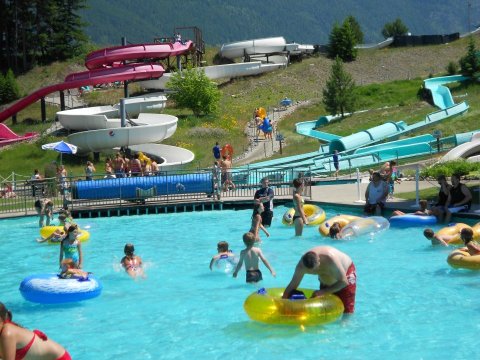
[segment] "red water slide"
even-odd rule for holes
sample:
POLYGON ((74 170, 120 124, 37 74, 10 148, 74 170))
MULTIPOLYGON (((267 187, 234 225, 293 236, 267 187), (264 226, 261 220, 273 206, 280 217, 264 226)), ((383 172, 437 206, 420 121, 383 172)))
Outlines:
POLYGON ((12 144, 16 142, 27 140, 37 137, 39 134, 35 132, 31 132, 27 133, 22 136, 18 135, 9 128, 4 124, 0 124, 0 147, 1 147, 12 144))
POLYGON ((29 105, 37 101, 47 95, 54 92, 86 86, 121 81, 143 80, 162 77, 164 71, 163 66, 156 64, 135 63, 123 64, 124 61, 143 59, 162 59, 167 57, 181 55, 190 52, 194 44, 190 41, 183 43, 178 42, 173 44, 168 43, 154 44, 132 45, 102 49, 88 54, 86 60, 86 65, 90 70, 68 75, 63 83, 52 85, 42 88, 23 98, 0 113, 0 122, 4 121, 8 118, 14 115, 29 105))

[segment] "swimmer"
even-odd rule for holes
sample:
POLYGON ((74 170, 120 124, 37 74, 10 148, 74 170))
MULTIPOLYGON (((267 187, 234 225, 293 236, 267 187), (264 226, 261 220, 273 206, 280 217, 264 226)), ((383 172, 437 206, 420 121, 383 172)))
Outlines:
POLYGON ((39 216, 39 227, 43 227, 44 226, 44 222, 46 219, 46 225, 48 226, 50 225, 50 221, 53 220, 53 207, 54 205, 51 199, 45 199, 41 200, 39 199, 34 202, 34 207, 36 211, 39 216))
POLYGON ((268 238, 270 235, 266 228, 263 226, 262 221, 262 215, 264 211, 264 205, 259 200, 255 200, 254 205, 253 212, 251 220, 251 227, 249 231, 255 235, 255 238, 257 242, 261 242, 259 231, 261 230, 265 233, 268 238))
POLYGON ((55 229, 48 237, 44 238, 42 237, 38 239, 36 239, 37 242, 42 243, 48 241, 55 243, 60 242, 66 237, 66 233, 68 229, 71 225, 72 223, 66 221, 70 221, 69 220, 65 214, 61 213, 58 217, 59 222, 59 226, 63 226, 63 229, 55 229))
POLYGON ((449 246, 450 243, 455 242, 458 238, 458 234, 448 235, 440 235, 429 228, 426 228, 423 233, 426 238, 431 241, 432 245, 438 245, 449 246))
MULTIPOLYGON (((427 200, 420 200, 419 203, 420 209, 413 213, 409 213, 407 214, 412 215, 425 216, 432 215, 432 213, 429 209, 428 211, 428 204, 427 200)), ((394 216, 398 216, 405 215, 408 213, 405 213, 399 210, 395 210, 392 214, 392 218, 394 216)))
POLYGON ((81 280, 88 280, 88 275, 89 277, 90 272, 86 272, 82 270, 75 268, 75 264, 73 260, 71 259, 64 259, 61 264, 61 272, 59 276, 60 278, 64 279, 73 278, 77 278, 81 280))
POLYGON ((342 229, 339 222, 334 222, 331 226, 329 232, 329 236, 333 239, 341 239, 340 231, 342 229))
POLYGON ((464 243, 466 247, 461 249, 461 250, 466 251, 472 256, 480 255, 480 245, 477 243, 473 241, 473 233, 472 229, 467 228, 463 228, 460 233, 461 239, 464 243))
POLYGON ((266 258, 264 256, 260 248, 254 247, 255 241, 255 236, 250 232, 243 234, 243 241, 246 247, 240 254, 240 258, 236 268, 233 274, 233 277, 236 278, 239 270, 241 269, 243 263, 245 262, 246 274, 246 283, 256 283, 263 280, 261 271, 259 269, 259 259, 261 260, 271 273, 273 277, 276 277, 276 274, 266 258))
POLYGON ((78 235, 78 225, 70 225, 66 230, 66 234, 65 238, 61 241, 60 248, 59 265, 61 268, 62 260, 67 259, 72 259, 75 264, 75 268, 82 269, 83 257, 80 241, 76 239, 78 235))
POLYGON ((134 278, 140 276, 145 277, 142 267, 143 263, 141 258, 134 254, 135 249, 133 244, 126 244, 124 248, 124 252, 125 256, 122 258, 121 263, 125 270, 130 276, 134 278))
POLYGON ((217 245, 218 254, 214 255, 212 258, 209 266, 210 270, 214 270, 212 268, 214 264, 217 264, 219 260, 226 260, 230 263, 234 265, 236 265, 235 256, 231 250, 229 250, 229 246, 228 242, 224 241, 220 241, 217 245))

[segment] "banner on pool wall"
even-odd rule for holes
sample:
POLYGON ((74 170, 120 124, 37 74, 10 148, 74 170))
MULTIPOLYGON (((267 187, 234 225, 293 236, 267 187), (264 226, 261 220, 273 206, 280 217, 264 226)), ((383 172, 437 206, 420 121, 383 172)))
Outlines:
POLYGON ((186 174, 163 176, 153 176, 124 178, 104 179, 89 181, 78 181, 72 184, 72 199, 111 199, 115 198, 126 199, 146 198, 156 196, 195 193, 213 193, 214 187, 212 173, 196 173, 194 174, 186 174))

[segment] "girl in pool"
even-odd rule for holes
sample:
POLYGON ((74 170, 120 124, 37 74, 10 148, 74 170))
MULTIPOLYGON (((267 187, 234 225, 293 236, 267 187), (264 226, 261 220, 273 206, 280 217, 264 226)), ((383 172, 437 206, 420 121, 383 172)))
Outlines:
POLYGON ((143 263, 141 258, 134 254, 135 249, 133 244, 126 244, 124 248, 124 252, 125 256, 122 258, 121 263, 125 270, 130 276, 134 278, 140 276, 145 277, 142 267, 143 263))
POLYGON ((83 259, 81 245, 80 241, 77 240, 78 232, 78 226, 75 224, 71 224, 66 230, 66 237, 61 241, 59 261, 59 266, 61 267, 63 259, 72 259, 75 265, 75 268, 80 269, 82 268, 83 259))
POLYGON ((267 237, 269 237, 269 233, 263 225, 262 223, 262 219, 261 215, 264 211, 264 204, 257 200, 255 200, 254 205, 252 217, 252 221, 251 228, 249 232, 253 233, 257 242, 261 242, 261 240, 259 234, 260 229, 265 233, 267 237))
POLYGON ((293 222, 295 226, 295 236, 301 236, 303 232, 303 227, 308 223, 303 207, 304 201, 303 197, 303 193, 304 185, 302 180, 298 179, 293 179, 293 185, 295 189, 293 193, 293 200, 295 212, 293 218, 293 222))
POLYGON ((0 358, 5 360, 24 359, 50 360, 54 359, 59 360, 71 360, 69 353, 59 344, 50 339, 42 332, 38 330, 31 331, 18 325, 12 321, 12 313, 7 309, 3 303, 0 303, 0 358))

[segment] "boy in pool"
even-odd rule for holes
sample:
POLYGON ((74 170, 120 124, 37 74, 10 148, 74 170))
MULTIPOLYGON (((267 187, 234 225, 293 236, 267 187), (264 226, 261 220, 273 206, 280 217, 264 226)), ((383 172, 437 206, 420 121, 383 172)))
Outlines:
POLYGON ((46 226, 50 226, 50 220, 53 219, 53 202, 49 199, 45 199, 41 200, 39 199, 34 202, 34 207, 36 211, 39 216, 39 227, 43 227, 44 226, 44 222, 46 219, 46 226))
POLYGON ((268 261, 264 256, 260 248, 254 247, 256 239, 254 234, 250 232, 243 234, 243 241, 246 246, 246 248, 240 252, 240 258, 236 268, 233 274, 233 277, 236 278, 239 270, 241 269, 243 263, 245 262, 246 274, 246 283, 256 283, 263 280, 261 272, 258 267, 259 259, 261 259, 264 264, 268 269, 271 273, 273 277, 276 277, 276 273, 270 265, 268 261))
MULTIPOLYGON (((408 214, 421 216, 425 216, 432 215, 431 211, 429 210, 428 209, 428 204, 427 200, 420 200, 419 203, 420 210, 417 210, 417 211, 413 213, 409 213, 408 214)), ((407 213, 405 213, 399 210, 395 210, 392 214, 392 216, 395 216, 406 215, 407 213)))
POLYGON ((230 263, 236 265, 235 258, 235 256, 231 250, 229 250, 229 246, 228 242, 224 241, 220 241, 217 245, 218 254, 214 255, 212 258, 209 266, 210 270, 214 270, 212 268, 215 263, 216 265, 219 260, 226 260, 230 263))
POLYGON ((465 245, 465 248, 460 249, 467 252, 472 256, 479 255, 480 253, 480 245, 477 243, 473 241, 473 233, 472 229, 467 228, 463 228, 460 233, 461 238, 465 245))
MULTIPOLYGON (((438 245, 449 246, 450 242, 455 242, 458 238, 458 232, 457 234, 449 235, 440 235, 429 228, 426 228, 423 233, 426 238, 431 241, 432 245, 438 245)), ((464 230, 463 228, 462 231, 464 230)))
POLYGON ((51 233, 48 237, 44 238, 37 239, 37 242, 42 243, 47 241, 54 242, 60 242, 65 238, 67 230, 72 224, 72 222, 68 222, 68 218, 65 214, 61 213, 58 217, 59 222, 59 226, 63 226, 63 229, 55 229, 55 231, 51 233))

